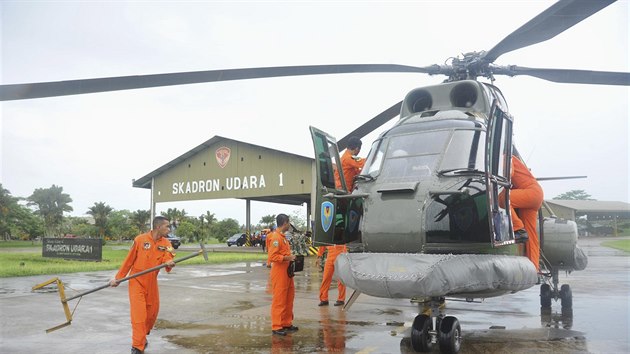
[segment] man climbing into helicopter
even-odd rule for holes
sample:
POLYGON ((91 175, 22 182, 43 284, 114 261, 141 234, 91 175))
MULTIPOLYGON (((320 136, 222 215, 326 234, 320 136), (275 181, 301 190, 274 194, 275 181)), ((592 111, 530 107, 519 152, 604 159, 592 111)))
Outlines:
MULTIPOLYGON (((348 140, 348 145, 344 153, 341 157, 341 164, 344 177, 349 193, 353 190, 355 185, 354 180, 356 176, 360 173, 365 163, 365 159, 358 156, 363 142, 357 136, 351 136, 348 140)), ((341 183, 337 171, 335 171, 335 180, 337 188, 341 188, 341 183)))
MULTIPOLYGON (((510 209, 515 237, 516 241, 520 243, 526 243, 526 254, 538 271, 539 269, 540 245, 537 230, 537 225, 538 211, 542 204, 544 196, 542 188, 524 163, 516 156, 512 154, 511 163, 511 177, 512 187, 510 191, 510 209)), ((505 207, 504 202, 505 198, 500 197, 506 192, 502 191, 499 198, 499 203, 501 207, 505 207)))

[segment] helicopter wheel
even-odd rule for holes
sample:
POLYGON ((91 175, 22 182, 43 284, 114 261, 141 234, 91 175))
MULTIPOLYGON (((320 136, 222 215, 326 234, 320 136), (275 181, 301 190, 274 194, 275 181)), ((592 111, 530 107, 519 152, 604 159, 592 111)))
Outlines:
POLYGON ((443 318, 439 327, 439 345, 441 353, 458 353, 461 347, 462 338, 461 331, 461 327, 456 317, 448 316, 443 318))
POLYGON ((540 299, 541 307, 546 308, 551 307, 551 299, 552 295, 551 288, 549 284, 542 284, 540 288, 540 299))
POLYGON ((559 293, 561 301, 561 305, 563 309, 566 308, 572 308, 572 292, 570 286, 567 284, 563 284, 565 285, 562 285, 559 293))
POLYGON ((421 352, 427 352, 431 350, 432 346, 432 340, 430 332, 432 326, 432 322, 431 317, 423 314, 419 314, 414 320, 411 331, 411 341, 412 347, 414 351, 421 352))

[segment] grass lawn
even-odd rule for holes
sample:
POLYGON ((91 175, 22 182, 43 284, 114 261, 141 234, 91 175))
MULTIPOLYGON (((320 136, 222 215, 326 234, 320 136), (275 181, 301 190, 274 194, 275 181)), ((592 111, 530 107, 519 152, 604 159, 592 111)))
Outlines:
MULTIPOLYGON (((24 251, 24 247, 30 247, 31 241, 14 241, 9 242, 0 242, 0 245, 13 243, 13 247, 22 248, 13 252, 4 249, 0 254, 0 278, 8 277, 85 272, 107 270, 117 270, 128 253, 129 243, 123 247, 119 245, 104 245, 102 253, 102 262, 68 260, 56 258, 44 258, 41 254, 41 243, 33 245, 33 251, 28 250, 24 251)), ((266 259, 266 253, 234 253, 208 252, 209 264, 251 261, 261 261, 266 259)), ((200 256, 178 263, 177 267, 195 264, 207 264, 201 254, 200 256)), ((178 251, 176 259, 187 255, 193 252, 178 251)))
POLYGON ((602 243, 603 246, 609 247, 621 250, 630 253, 630 239, 623 239, 625 240, 621 240, 607 241, 602 243))
POLYGON ((0 241, 0 248, 18 248, 16 247, 23 248, 40 248, 41 250, 42 245, 42 241, 0 241))

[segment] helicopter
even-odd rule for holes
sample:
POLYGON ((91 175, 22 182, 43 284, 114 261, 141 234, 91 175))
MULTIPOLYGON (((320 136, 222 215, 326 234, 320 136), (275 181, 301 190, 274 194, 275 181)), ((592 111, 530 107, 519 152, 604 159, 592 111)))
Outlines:
MULTIPOLYGON (((552 38, 613 2, 572 1, 564 0, 555 4, 507 37, 489 51, 468 53, 446 65, 419 67, 389 64, 296 66, 240 69, 120 77, 40 83, 5 85, 0 86, 0 100, 15 100, 151 87, 272 77, 344 73, 397 72, 448 76, 446 83, 412 90, 406 97, 349 134, 335 145, 335 138, 313 128, 312 133, 322 144, 316 155, 318 174, 316 220, 315 241, 321 244, 348 243, 359 248, 345 259, 347 267, 340 263, 338 268, 352 270, 362 257, 379 258, 382 266, 391 259, 419 258, 428 260, 440 257, 456 261, 475 258, 506 259, 512 276, 524 278, 512 282, 512 288, 473 289, 461 294, 468 298, 491 297, 535 286, 537 275, 524 256, 515 242, 508 210, 497 206, 498 190, 509 186, 509 161, 501 158, 512 154, 512 119, 503 96, 497 87, 477 81, 480 76, 492 80, 499 75, 526 75, 556 82, 611 85, 629 85, 628 73, 554 69, 542 69, 494 65, 494 61, 505 53, 552 38), (343 188, 337 188, 321 178, 324 164, 328 167, 328 178, 335 165, 339 167, 338 154, 345 147, 350 136, 362 137, 399 115, 399 123, 379 137, 368 156, 368 161, 378 162, 378 151, 383 151, 382 162, 401 165, 385 170, 399 180, 385 186, 378 184, 386 179, 384 165, 373 164, 375 170, 367 169, 359 179, 356 191, 346 187, 352 181, 344 181, 343 188), (455 148, 421 153, 415 156, 431 156, 442 163, 451 151, 454 157, 452 168, 412 164, 412 155, 398 155, 397 149, 389 151, 395 137, 405 135, 438 139, 433 131, 471 135, 464 169, 458 165, 462 157, 455 148), (328 215, 340 216, 342 228, 324 216, 324 202, 329 203, 328 215), (408 166, 411 173, 406 181, 402 176, 408 166), (326 231, 322 225, 322 219, 331 222, 326 231), (474 155, 472 149, 475 139, 477 145, 474 155), (421 208, 409 208, 412 202, 421 208), (468 236, 473 242, 464 242, 468 236)), ((570 292, 557 290, 557 274, 559 270, 577 270, 581 265, 575 259, 575 248, 571 222, 559 223, 555 220, 545 220, 540 234, 544 237, 544 249, 554 286, 541 287, 541 301, 559 297, 568 305, 570 292), (546 232, 553 223, 554 232, 546 232), (559 236, 567 234, 567 243, 559 236)), ((430 316, 418 315, 412 327, 412 344, 416 350, 426 350, 438 340, 447 351, 458 351, 461 344, 461 331, 457 319, 439 314, 442 295, 454 295, 443 290, 429 294, 430 316)), ((412 283, 400 269, 407 265, 391 263, 397 277, 411 290, 393 295, 412 298, 419 294, 413 290, 425 286, 412 283)), ((378 294, 372 285, 355 281, 357 291, 378 296, 393 297, 391 292, 378 294)))

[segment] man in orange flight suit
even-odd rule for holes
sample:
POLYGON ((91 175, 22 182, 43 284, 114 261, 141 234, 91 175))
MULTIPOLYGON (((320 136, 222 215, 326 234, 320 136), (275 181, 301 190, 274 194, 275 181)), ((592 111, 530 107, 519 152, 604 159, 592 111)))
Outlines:
MULTIPOLYGON (((362 143, 360 139, 355 136, 353 136, 348 139, 348 145, 341 159, 342 170, 348 191, 352 191, 354 187, 354 177, 359 174, 365 164, 365 159, 357 156, 361 149, 362 143)), ((341 188, 341 183, 339 179, 337 169, 335 173, 337 188, 341 188)))
MULTIPOLYGON (((317 263, 319 264, 325 250, 327 249, 328 253, 324 267, 324 270, 319 295, 320 302, 317 306, 326 306, 329 304, 328 295, 334 272, 334 263, 339 254, 343 253, 347 253, 347 249, 346 245, 331 245, 327 246, 320 246, 318 250, 318 256, 317 263)), ((341 281, 337 280, 338 288, 338 296, 334 306, 340 306, 345 304, 346 288, 341 281)))
MULTIPOLYGON (((512 170, 511 171, 511 178, 512 188, 510 191, 510 209, 515 237, 517 241, 526 242, 526 254, 538 271, 539 269, 540 245, 537 230, 538 211, 542 204, 544 196, 542 188, 527 167, 520 159, 513 155, 511 159, 512 170)), ((505 207, 502 196, 504 192, 503 190, 499 198, 500 206, 505 207)))
POLYGON ((272 290, 271 318, 272 322, 272 334, 284 336, 289 332, 295 332, 299 328, 293 325, 293 306, 295 291, 293 278, 288 276, 288 268, 291 261, 295 261, 296 257, 292 255, 290 245, 284 234, 290 227, 289 218, 286 214, 279 214, 276 218, 276 230, 268 235, 269 242, 269 259, 272 264, 270 273, 272 290))
MULTIPOLYGON (((170 224, 168 218, 158 216, 153 219, 151 231, 136 237, 130 250, 114 279, 110 281, 110 286, 115 287, 120 283, 116 280, 165 263, 169 266, 165 267, 168 273, 175 265, 170 241, 164 237, 170 232, 170 224)), ((130 309, 132 328, 132 354, 143 353, 145 348, 148 343, 146 338, 156 321, 159 309, 159 295, 157 279, 159 270, 129 280, 129 289, 130 309)))

